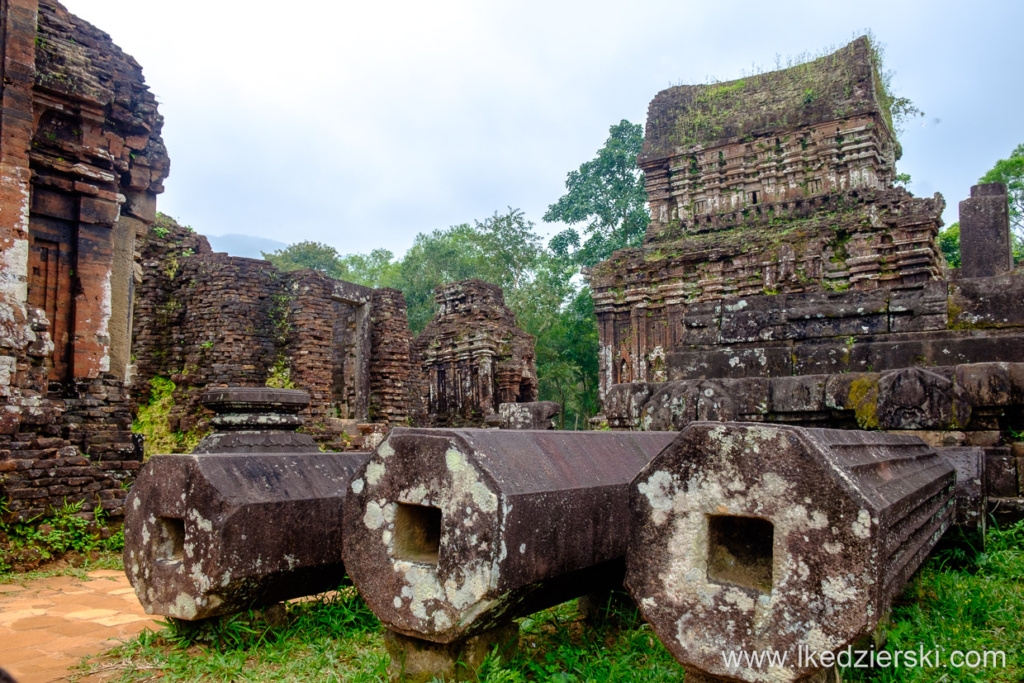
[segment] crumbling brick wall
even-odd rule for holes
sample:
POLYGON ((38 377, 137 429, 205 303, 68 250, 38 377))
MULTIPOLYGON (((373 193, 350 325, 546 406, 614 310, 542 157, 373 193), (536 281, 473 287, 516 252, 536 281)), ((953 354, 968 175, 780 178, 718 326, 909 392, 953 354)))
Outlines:
POLYGON ((537 400, 537 379, 533 336, 517 328, 514 314, 505 304, 501 287, 479 280, 468 280, 440 286, 434 293, 439 312, 417 338, 413 347, 414 363, 422 369, 427 389, 425 422, 432 425, 457 426, 482 426, 486 416, 496 413, 500 403, 532 402, 537 400))
POLYGON ((211 254, 212 250, 206 238, 183 226, 166 216, 160 214, 154 226, 140 244, 141 257, 140 261, 142 277, 135 293, 132 350, 134 355, 132 397, 136 405, 149 402, 149 380, 156 376, 170 377, 184 367, 182 351, 188 331, 185 325, 183 304, 179 297, 180 283, 177 279, 184 259, 197 254, 211 254))
POLYGON ((137 297, 135 315, 136 394, 141 405, 148 400, 146 386, 156 376, 169 378, 176 384, 170 429, 185 432, 204 427, 207 414, 198 401, 203 389, 213 386, 293 385, 311 393, 311 404, 305 412, 307 427, 324 441, 357 445, 361 439, 354 423, 373 421, 391 424, 407 421, 409 414, 410 341, 404 300, 397 290, 376 290, 336 280, 310 270, 281 273, 268 261, 212 253, 205 239, 165 218, 143 246, 144 280, 137 297))
POLYGON ((425 400, 426 386, 421 373, 413 364, 412 335, 408 327, 406 302, 400 290, 388 288, 374 290, 372 307, 373 323, 373 336, 370 378, 370 415, 375 419, 385 420, 391 424, 402 424, 420 420, 425 413, 425 400))
POLYGON ((56 1, 40 5, 34 0, 4 0, 0 5, 0 32, 3 36, 0 60, 0 268, 0 468, 0 492, 15 515, 28 519, 68 500, 80 500, 87 512, 100 503, 117 515, 125 492, 120 483, 131 480, 140 463, 132 440, 124 384, 130 359, 132 289, 137 284, 136 239, 144 235, 155 216, 155 203, 169 166, 161 135, 162 119, 137 63, 111 42, 109 36, 71 14, 56 1))

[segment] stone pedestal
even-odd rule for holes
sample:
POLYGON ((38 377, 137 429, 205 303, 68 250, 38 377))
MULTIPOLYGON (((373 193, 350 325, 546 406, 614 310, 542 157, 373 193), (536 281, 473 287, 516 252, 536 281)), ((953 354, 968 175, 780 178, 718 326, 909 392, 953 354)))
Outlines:
POLYGON ((198 454, 245 453, 316 453, 320 450, 310 435, 295 431, 304 424, 298 413, 310 403, 309 395, 306 391, 259 387, 226 387, 206 391, 201 398, 203 404, 218 414, 209 422, 215 431, 203 439, 193 452, 198 454))
POLYGON ((961 277, 968 278, 990 277, 1010 272, 1013 267, 1006 186, 999 182, 972 186, 970 198, 960 202, 961 277))
POLYGON ((419 683, 436 680, 452 681, 475 680, 477 672, 490 654, 494 651, 502 662, 507 662, 515 655, 518 643, 518 624, 510 623, 452 643, 442 644, 402 635, 390 630, 385 631, 385 645, 390 658, 388 669, 389 680, 394 682, 419 683))

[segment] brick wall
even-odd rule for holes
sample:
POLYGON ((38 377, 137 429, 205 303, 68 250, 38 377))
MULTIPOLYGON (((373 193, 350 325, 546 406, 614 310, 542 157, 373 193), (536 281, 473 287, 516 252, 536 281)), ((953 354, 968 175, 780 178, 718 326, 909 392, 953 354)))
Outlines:
POLYGON ((142 76, 141 67, 112 43, 109 36, 71 14, 56 1, 4 0, 0 5, 3 40, 0 73, 0 361, 0 492, 15 516, 27 520, 67 501, 81 501, 87 512, 99 504, 118 515, 125 488, 140 465, 130 430, 131 417, 124 383, 128 366, 132 287, 136 283, 135 244, 155 218, 155 200, 169 167, 161 136, 162 118, 142 76))

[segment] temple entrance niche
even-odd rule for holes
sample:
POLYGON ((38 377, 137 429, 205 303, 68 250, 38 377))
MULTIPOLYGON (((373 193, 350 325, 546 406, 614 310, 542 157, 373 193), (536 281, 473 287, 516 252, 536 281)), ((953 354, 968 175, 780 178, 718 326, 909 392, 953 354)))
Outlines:
POLYGON ((72 288, 75 257, 75 225, 69 222, 42 216, 32 216, 30 230, 28 304, 44 311, 48 322, 48 330, 54 345, 51 368, 48 375, 49 381, 68 382, 72 376, 72 357, 71 340, 73 336, 72 326, 74 318, 72 288))
POLYGON ((335 416, 342 419, 365 421, 369 420, 369 369, 371 334, 369 310, 371 290, 351 283, 339 283, 332 298, 334 318, 332 346, 332 410, 335 416))

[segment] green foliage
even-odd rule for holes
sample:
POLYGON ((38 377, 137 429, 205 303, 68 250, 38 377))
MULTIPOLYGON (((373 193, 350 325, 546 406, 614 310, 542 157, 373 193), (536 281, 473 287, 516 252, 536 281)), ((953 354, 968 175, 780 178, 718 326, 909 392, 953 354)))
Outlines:
POLYGON ((271 262, 275 267, 284 272, 306 269, 312 269, 337 279, 345 279, 346 270, 337 251, 329 245, 312 241, 302 241, 273 252, 261 252, 263 258, 271 262))
POLYGON ((599 355, 598 330, 589 287, 584 287, 570 298, 565 306, 559 309, 550 326, 538 332, 537 357, 540 399, 556 401, 563 406, 558 425, 560 429, 588 429, 588 420, 599 412, 598 385, 598 361, 599 355))
POLYGON ((283 389, 296 389, 298 388, 291 379, 290 365, 287 357, 281 354, 277 358, 265 383, 267 387, 283 389))
POLYGON ((108 519, 103 507, 98 504, 89 521, 89 513, 82 513, 83 501, 67 502, 66 498, 62 506, 53 510, 49 516, 22 522, 11 522, 3 521, 9 514, 4 505, 0 504, 0 536, 6 538, 6 542, 0 546, 0 573, 9 572, 14 562, 14 556, 25 550, 33 550, 38 558, 44 561, 58 558, 69 552, 84 553, 95 551, 120 552, 124 545, 123 528, 107 533, 108 538, 103 538, 103 530, 107 529, 108 519))
POLYGON ((978 182, 983 183, 1001 182, 1007 186, 1011 228, 1013 232, 1013 251, 1015 263, 1020 263, 1024 258, 1024 142, 1016 147, 1008 158, 999 160, 994 165, 978 182))
POLYGON ((386 249, 379 248, 371 251, 369 255, 357 254, 350 254, 341 258, 340 262, 345 270, 344 280, 365 286, 374 288, 390 286, 395 277, 398 264, 394 259, 394 254, 386 249))
POLYGON ((591 266, 610 257, 615 250, 641 244, 650 219, 647 209, 643 177, 635 163, 643 143, 643 127, 623 120, 610 128, 608 138, 593 160, 583 163, 578 170, 569 172, 566 181, 566 194, 549 207, 542 219, 546 222, 562 222, 571 226, 583 224, 583 237, 577 229, 570 227, 553 237, 549 246, 558 257, 570 258, 579 265, 591 266))
POLYGON ((959 223, 957 222, 944 229, 939 233, 938 240, 940 249, 944 256, 949 267, 954 268, 959 268, 961 264, 959 223))
POLYGON ((173 396, 176 386, 170 379, 158 375, 150 380, 150 400, 144 405, 140 406, 132 425, 133 432, 144 434, 145 440, 145 456, 161 453, 190 453, 205 435, 203 431, 194 429, 187 433, 171 430, 169 420, 170 414, 175 405, 173 396))

